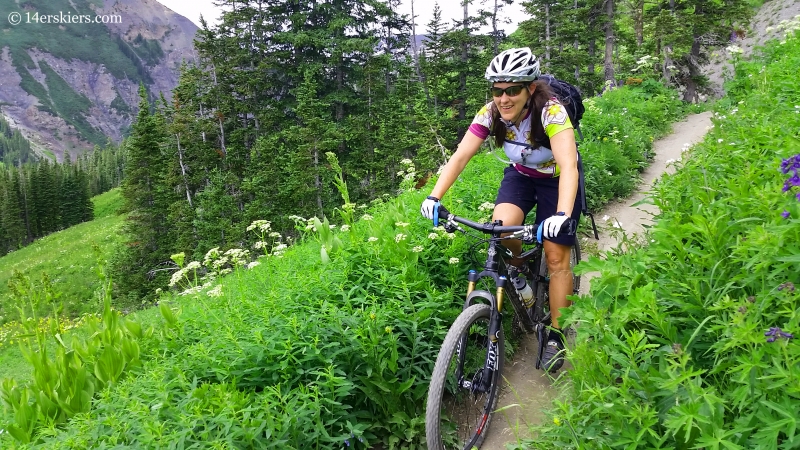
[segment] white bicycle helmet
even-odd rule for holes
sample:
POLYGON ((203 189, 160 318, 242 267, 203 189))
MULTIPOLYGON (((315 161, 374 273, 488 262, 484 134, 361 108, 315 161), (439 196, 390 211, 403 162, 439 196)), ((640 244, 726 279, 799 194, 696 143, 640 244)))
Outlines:
POLYGON ((524 82, 536 80, 540 74, 540 66, 538 58, 534 55, 528 47, 522 48, 513 48, 502 52, 493 59, 487 68, 485 74, 485 78, 491 82, 524 82))

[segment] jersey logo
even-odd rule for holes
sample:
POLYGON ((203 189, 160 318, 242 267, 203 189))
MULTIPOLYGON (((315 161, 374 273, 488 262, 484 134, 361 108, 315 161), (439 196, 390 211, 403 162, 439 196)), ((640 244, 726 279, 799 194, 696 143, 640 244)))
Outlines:
POLYGON ((506 140, 511 141, 517 140, 516 139, 516 134, 513 130, 509 129, 507 129, 506 134, 506 140))
POLYGON ((561 104, 551 104, 546 108, 544 124, 551 124, 564 125, 568 116, 566 111, 561 104))

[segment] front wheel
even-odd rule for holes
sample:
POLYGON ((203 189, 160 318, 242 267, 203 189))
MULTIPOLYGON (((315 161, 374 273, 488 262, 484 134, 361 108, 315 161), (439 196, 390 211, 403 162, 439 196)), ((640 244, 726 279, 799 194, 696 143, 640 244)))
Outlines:
POLYGON ((504 337, 502 327, 499 328, 496 342, 490 344, 489 332, 491 317, 491 306, 484 304, 476 304, 469 307, 460 314, 448 332, 443 343, 436 361, 429 388, 426 413, 426 435, 429 450, 469 450, 480 447, 485 438, 498 400, 504 352, 504 337))

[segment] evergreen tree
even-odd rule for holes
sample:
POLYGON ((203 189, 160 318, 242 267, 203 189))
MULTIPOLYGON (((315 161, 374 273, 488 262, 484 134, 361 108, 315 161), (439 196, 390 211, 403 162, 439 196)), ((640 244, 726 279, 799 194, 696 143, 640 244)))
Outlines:
POLYGON ((4 247, 4 253, 16 250, 22 247, 25 243, 27 235, 26 227, 22 202, 20 175, 19 170, 11 170, 6 173, 11 176, 6 178, 4 195, 2 199, 2 208, 0 208, 0 222, 2 223, 4 247))
POLYGON ((159 112, 151 113, 146 90, 142 84, 139 91, 140 98, 138 115, 132 126, 131 135, 127 143, 128 163, 126 167, 126 175, 122 185, 122 194, 128 215, 124 227, 126 238, 125 244, 112 262, 112 270, 116 286, 129 301, 150 297, 155 289, 151 286, 163 284, 168 274, 155 270, 168 261, 172 248, 170 241, 171 236, 165 213, 169 205, 164 200, 164 191, 169 189, 162 182, 165 163, 161 148, 166 137, 164 120, 159 112))

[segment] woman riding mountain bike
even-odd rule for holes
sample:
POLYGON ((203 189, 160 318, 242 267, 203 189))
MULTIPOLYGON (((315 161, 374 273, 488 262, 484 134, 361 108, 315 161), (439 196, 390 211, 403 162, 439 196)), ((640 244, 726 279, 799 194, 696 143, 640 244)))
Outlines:
MULTIPOLYGON (((539 61, 529 48, 513 48, 498 54, 487 67, 485 77, 491 84, 490 91, 494 99, 478 112, 455 152, 443 169, 431 193, 421 205, 421 213, 426 219, 434 220, 436 206, 487 138, 492 137, 497 146, 502 146, 511 164, 506 168, 495 202, 493 220, 502 220, 503 225, 522 225, 527 214, 536 206, 535 224, 543 223, 544 251, 550 276, 549 293, 552 326, 542 358, 542 367, 548 371, 558 370, 563 363, 564 337, 559 324, 560 308, 570 306, 566 296, 573 293, 573 275, 570 263, 570 252, 576 237, 558 232, 565 221, 571 218, 577 221, 581 213, 578 196, 579 174, 577 164, 577 149, 573 128, 566 109, 554 95, 546 81, 538 79, 540 75, 539 61)), ((515 255, 520 255, 522 243, 518 240, 508 241, 506 245, 515 255)))

